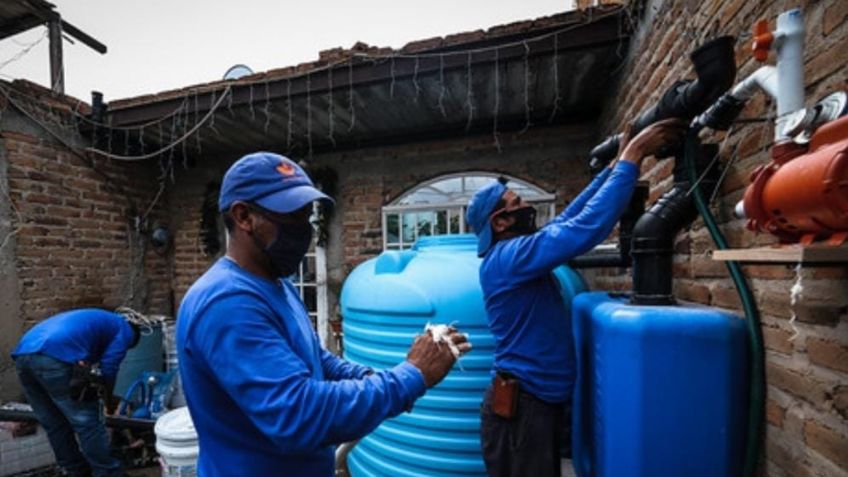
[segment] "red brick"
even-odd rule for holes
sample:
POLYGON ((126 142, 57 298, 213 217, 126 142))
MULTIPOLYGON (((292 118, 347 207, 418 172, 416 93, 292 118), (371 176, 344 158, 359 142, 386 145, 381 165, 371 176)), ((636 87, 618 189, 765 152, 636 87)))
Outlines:
POLYGON ((831 5, 827 7, 822 17, 823 27, 822 25, 823 34, 828 35, 845 22, 848 17, 848 3, 843 0, 834 0, 831 5))
POLYGON ((787 369, 773 362, 766 363, 767 381, 768 384, 807 401, 820 407, 824 407, 828 399, 828 394, 825 388, 821 383, 811 376, 787 369))
POLYGON ((778 404, 772 399, 768 399, 766 403, 766 416, 767 422, 777 427, 782 428, 785 414, 785 409, 778 404))
POLYGON ((792 342, 788 340, 792 335, 791 333, 780 328, 770 327, 765 327, 762 329, 765 346, 769 349, 787 354, 791 354, 793 350, 792 342))
POLYGON ((823 366, 840 371, 848 373, 848 347, 833 341, 828 341, 817 338, 808 338, 806 342, 807 351, 811 362, 823 366))
POLYGON ((814 421, 806 421, 804 428, 804 432, 805 440, 809 447, 828 459, 842 469, 848 472, 848 439, 845 435, 818 423, 814 421))

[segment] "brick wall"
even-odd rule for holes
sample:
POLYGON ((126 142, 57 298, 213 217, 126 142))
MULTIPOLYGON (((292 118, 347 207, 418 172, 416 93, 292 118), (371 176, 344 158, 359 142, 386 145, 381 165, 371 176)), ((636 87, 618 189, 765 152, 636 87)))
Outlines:
MULTIPOLYGON (((158 255, 149 244, 148 235, 135 229, 135 217, 149 208, 158 188, 155 173, 151 163, 120 163, 97 158, 82 158, 53 138, 40 126, 10 107, 5 107, 0 135, 0 149, 4 170, 0 177, 3 188, 5 233, 0 239, 9 238, 0 254, 0 260, 16 277, 16 288, 3 290, 2 345, 0 352, 0 376, 4 384, 0 399, 14 399, 18 391, 8 354, 23 332, 37 322, 55 313, 73 308, 93 306, 111 309, 121 305, 129 305, 142 311, 170 313, 170 283, 166 257, 158 255)), ((63 139, 80 151, 87 144, 78 135, 65 129, 63 139)), ((161 219, 165 203, 161 202, 153 208, 148 220, 153 223, 161 219)), ((62 113, 56 104, 48 108, 57 123, 62 113)), ((39 103, 46 109, 49 102, 43 98, 39 103)))
MULTIPOLYGON (((767 358, 768 403, 765 475, 773 476, 848 476, 848 291, 848 270, 845 266, 805 267, 798 272, 786 265, 748 265, 743 267, 754 291, 762 316, 767 358), (791 307, 789 290, 800 277, 804 290, 796 306, 791 307)), ((617 92, 603 122, 609 132, 617 129, 652 102, 678 77, 692 73, 687 54, 709 34, 737 34, 750 30, 756 19, 769 18, 773 23, 780 12, 799 5, 804 12, 807 29, 805 73, 808 104, 835 90, 846 90, 848 74, 848 3, 842 0, 781 2, 737 0, 715 1, 659 0, 648 2, 617 92)), ((734 127, 729 136, 718 135, 712 139, 722 142, 721 159, 725 163, 735 159, 713 208, 732 247, 751 247, 775 242, 770 235, 756 235, 746 230, 743 221, 732 217, 733 206, 740 199, 752 168, 766 161, 774 130, 769 123, 734 127)), ((676 238, 675 289, 679 298, 739 311, 741 307, 724 264, 710 260, 708 253, 714 247, 700 220, 676 238)), ((670 161, 647 160, 642 169, 642 178, 651 180, 651 198, 656 198, 670 186, 670 161)), ((630 288, 630 277, 617 271, 593 272, 593 286, 603 288, 630 288)), ((738 40, 736 52, 740 80, 761 65, 751 60, 749 40, 738 40)), ((774 113, 774 105, 761 96, 750 103, 742 117, 759 117, 774 113)))

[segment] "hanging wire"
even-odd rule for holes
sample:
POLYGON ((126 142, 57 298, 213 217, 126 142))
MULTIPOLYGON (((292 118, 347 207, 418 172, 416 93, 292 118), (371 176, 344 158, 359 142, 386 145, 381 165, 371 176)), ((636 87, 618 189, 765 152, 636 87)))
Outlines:
POLYGON ((390 98, 394 100, 394 93, 396 80, 395 65, 395 57, 391 55, 390 60, 390 98))
POLYGON ((312 118, 311 95, 311 76, 308 72, 306 75, 306 91, 307 133, 308 157, 311 160, 313 152, 312 131, 312 118))
POLYGON ((269 81, 267 78, 264 84, 265 94, 265 103, 263 108, 263 112, 265 116, 264 131, 267 135, 271 121, 271 116, 270 109, 271 105, 270 96, 270 88, 269 81))
MULTIPOLYGON (((208 127, 214 132, 216 136, 220 136, 219 132, 215 126, 215 118, 217 114, 213 113, 209 121, 208 127)), ((217 91, 212 89, 211 93, 210 104, 214 104, 216 101, 216 97, 217 91)))
POLYGON ((498 122, 500 103, 500 83, 499 60, 499 50, 495 49, 494 54, 494 94, 493 117, 493 138, 495 147, 499 153, 502 151, 498 128, 498 122))
POLYGON ((417 56, 414 62, 414 66, 413 77, 412 79, 415 93, 414 102, 418 103, 421 90, 420 85, 418 81, 418 77, 420 65, 420 60, 417 56))
POLYGON ((353 58, 350 58, 348 65, 348 76, 349 96, 348 94, 350 123, 348 129, 349 132, 353 130, 355 126, 356 120, 356 112, 354 100, 353 72, 353 58))
POLYGON ((447 114, 444 103, 444 99, 446 94, 446 90, 444 70, 444 55, 439 55, 439 77, 440 89, 438 99, 438 107, 442 114, 444 118, 447 118, 447 114))
POLYGON ((250 82, 249 87, 249 109, 251 117, 251 120, 255 120, 256 118, 255 110, 254 105, 254 84, 250 82))
MULTIPOLYGON (((193 124, 199 124, 199 94, 197 90, 195 90, 194 97, 194 115, 193 124)), ((196 149, 198 156, 202 154, 202 140, 201 136, 202 132, 202 129, 198 128, 195 135, 196 141, 196 149)), ((187 164, 187 159, 185 156, 183 164, 184 169, 188 169, 187 164)), ((183 127, 186 128, 188 123, 186 122, 183 127)))
POLYGON ((524 134, 531 126, 531 110, 529 97, 530 83, 530 75, 529 58, 530 48, 528 43, 524 40, 523 45, 525 50, 524 57, 524 100, 525 118, 526 122, 524 127, 518 134, 524 134))
POLYGON ((46 27, 38 39, 31 43, 27 45, 10 58, 0 63, 0 70, 4 69, 7 66, 19 60, 28 53, 45 39, 48 35, 49 30, 46 27))
POLYGON ((467 59, 467 80, 466 87, 467 91, 466 98, 467 120, 466 127, 466 132, 468 132, 472 125, 474 114, 474 106, 473 102, 474 98, 473 91, 472 62, 472 54, 468 52, 467 59))
POLYGON ((555 95, 553 102, 553 108, 548 120, 549 123, 553 122, 559 110, 561 99, 559 80, 559 66, 558 35, 554 35, 553 39, 554 43, 553 62, 553 79, 555 95))
MULTIPOLYGON (((204 117, 181 137, 156 151, 138 156, 125 156, 108 153, 92 147, 85 148, 86 151, 96 153, 102 156, 118 160, 133 161, 149 159, 158 155, 164 152, 171 151, 177 146, 183 142, 208 121, 211 116, 226 98, 230 96, 232 87, 228 86, 224 91, 217 101, 210 109, 204 117)), ((141 136, 143 143, 143 133, 141 136)), ((176 122, 176 118, 174 118, 174 123, 176 122)))
POLYGON ((290 77, 287 81, 286 92, 287 114, 287 123, 286 148, 289 153, 291 151, 293 135, 293 112, 291 90, 292 83, 290 77))
POLYGON ((331 69, 327 71, 328 79, 327 78, 328 85, 327 99, 328 105, 328 139, 335 148, 336 144, 336 141, 334 137, 334 109, 333 86, 333 70, 331 69))

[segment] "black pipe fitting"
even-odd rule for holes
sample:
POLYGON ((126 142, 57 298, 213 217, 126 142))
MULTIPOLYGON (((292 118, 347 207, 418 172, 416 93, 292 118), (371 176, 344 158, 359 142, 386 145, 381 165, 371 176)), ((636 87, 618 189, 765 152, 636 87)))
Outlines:
MULTIPOLYGON (((732 86, 736 73, 734 50, 735 37, 723 36, 714 39, 695 50, 690 56, 697 76, 696 80, 678 81, 667 89, 659 101, 642 112, 633 123, 630 132, 633 137, 649 125, 665 119, 676 118, 688 121, 700 114, 716 101, 720 96, 732 86)), ((594 148, 590 154, 590 169, 604 166, 614 158, 618 150, 620 135, 610 137, 594 148)), ((679 155, 680 145, 660 152, 656 157, 668 157, 674 155, 679 155)))
MULTIPOLYGON (((631 250, 633 265, 633 291, 631 303, 641 305, 671 305, 676 303, 672 290, 674 241, 678 232, 692 223, 698 214, 693 198, 690 193, 692 183, 684 178, 683 160, 677 160, 675 170, 675 183, 671 190, 662 195, 652 207, 639 219, 634 228, 631 250)), ((712 193, 719 177, 719 167, 714 167, 705 173, 704 172, 718 152, 718 146, 714 144, 706 144, 701 147, 698 163, 699 177, 702 173, 701 188, 708 194, 712 193)))

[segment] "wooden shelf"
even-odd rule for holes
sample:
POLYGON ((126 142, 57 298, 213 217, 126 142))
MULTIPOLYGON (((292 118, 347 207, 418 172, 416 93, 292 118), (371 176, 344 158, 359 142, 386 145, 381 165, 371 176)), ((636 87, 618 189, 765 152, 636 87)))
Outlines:
POLYGON ((793 244, 791 245, 784 245, 745 249, 716 250, 711 253, 712 259, 721 261, 759 262, 784 263, 788 264, 807 263, 848 263, 848 243, 840 246, 831 246, 816 244, 807 246, 793 244))

